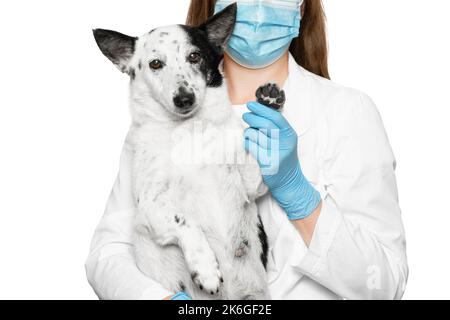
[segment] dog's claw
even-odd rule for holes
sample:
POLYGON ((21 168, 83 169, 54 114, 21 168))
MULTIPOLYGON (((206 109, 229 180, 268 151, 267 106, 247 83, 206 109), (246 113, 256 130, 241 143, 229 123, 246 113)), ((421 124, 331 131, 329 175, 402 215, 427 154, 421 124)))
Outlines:
POLYGON ((273 109, 277 110, 281 110, 285 104, 286 100, 285 92, 279 88, 279 86, 275 83, 267 83, 257 89, 256 94, 257 101, 262 104, 273 109))
POLYGON ((200 271, 197 271, 192 274, 192 279, 199 289, 203 291, 204 290, 212 295, 219 294, 221 284, 223 279, 217 263, 214 267, 209 270, 205 269, 200 271))

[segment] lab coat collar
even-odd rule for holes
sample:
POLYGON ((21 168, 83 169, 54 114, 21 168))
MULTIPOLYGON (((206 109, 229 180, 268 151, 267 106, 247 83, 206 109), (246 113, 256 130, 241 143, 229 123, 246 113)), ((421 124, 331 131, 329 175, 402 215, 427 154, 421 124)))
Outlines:
POLYGON ((291 125, 295 130, 299 136, 304 135, 309 129, 312 122, 313 112, 311 100, 311 79, 308 75, 308 71, 298 65, 291 53, 289 53, 289 75, 283 89, 284 89, 286 96, 286 103, 282 112, 291 125))

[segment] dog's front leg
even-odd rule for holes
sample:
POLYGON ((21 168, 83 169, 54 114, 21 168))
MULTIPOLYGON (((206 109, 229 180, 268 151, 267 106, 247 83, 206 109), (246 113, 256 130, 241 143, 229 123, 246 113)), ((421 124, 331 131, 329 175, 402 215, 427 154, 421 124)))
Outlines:
POLYGON ((155 188, 155 183, 148 193, 142 195, 139 200, 139 207, 138 230, 146 233, 158 244, 162 246, 175 245, 180 247, 185 259, 187 267, 193 281, 200 290, 204 290, 209 294, 214 295, 219 292, 220 285, 223 281, 216 256, 212 250, 202 230, 182 205, 176 205, 177 200, 176 191, 172 191, 168 186, 169 181, 164 182, 160 181, 159 188, 155 188))
POLYGON ((262 177, 261 170, 256 160, 247 155, 247 164, 239 164, 237 167, 247 194, 249 201, 253 201, 264 195, 268 192, 268 189, 264 182, 262 177))
POLYGON ((193 281, 197 285, 200 290, 203 290, 209 294, 214 295, 218 293, 220 286, 223 281, 222 275, 219 266, 218 261, 215 254, 212 250, 201 228, 193 222, 191 223, 187 218, 179 217, 178 227, 179 240, 179 244, 184 254, 185 259, 193 281))

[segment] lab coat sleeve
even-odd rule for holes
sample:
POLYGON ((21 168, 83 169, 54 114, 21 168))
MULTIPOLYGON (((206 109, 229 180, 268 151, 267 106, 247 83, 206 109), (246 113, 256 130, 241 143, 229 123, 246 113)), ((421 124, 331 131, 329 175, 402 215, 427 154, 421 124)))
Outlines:
POLYGON ((126 142, 125 144, 120 161, 120 171, 107 204, 105 212, 96 230, 92 240, 91 249, 85 265, 88 281, 100 299, 134 300, 138 299, 159 300, 173 294, 154 281, 143 274, 138 268, 135 262, 132 237, 134 225, 135 207, 133 203, 131 192, 131 150, 126 142))
POLYGON ((302 274, 309 277, 345 299, 400 299, 404 292, 408 273, 405 238, 399 205, 395 173, 395 160, 379 114, 373 102, 365 94, 355 94, 353 103, 329 110, 326 116, 328 131, 322 169, 324 184, 323 206, 309 250, 295 265, 302 274))

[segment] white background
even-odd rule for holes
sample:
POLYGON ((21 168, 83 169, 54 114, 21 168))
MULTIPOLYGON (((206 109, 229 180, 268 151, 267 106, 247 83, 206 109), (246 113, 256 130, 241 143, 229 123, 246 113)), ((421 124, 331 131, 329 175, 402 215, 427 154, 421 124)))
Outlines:
MULTIPOLYGON (((0 250, 0 298, 52 299, 96 299, 86 280, 84 264, 92 234, 103 212, 105 203, 118 169, 119 154, 129 123, 127 104, 127 77, 119 73, 100 53, 90 31, 96 27, 109 28, 133 35, 139 35, 157 26, 184 22, 189 0, 101 1, 14 0, 0 3, 0 250)), ((450 136, 450 44, 448 40, 450 29, 450 3, 446 0, 324 0, 328 18, 331 75, 334 81, 366 92, 377 102, 398 161, 398 179, 400 198, 407 235, 410 276, 405 298, 410 299, 450 298, 450 202, 449 198, 450 164, 449 140, 450 136)))

